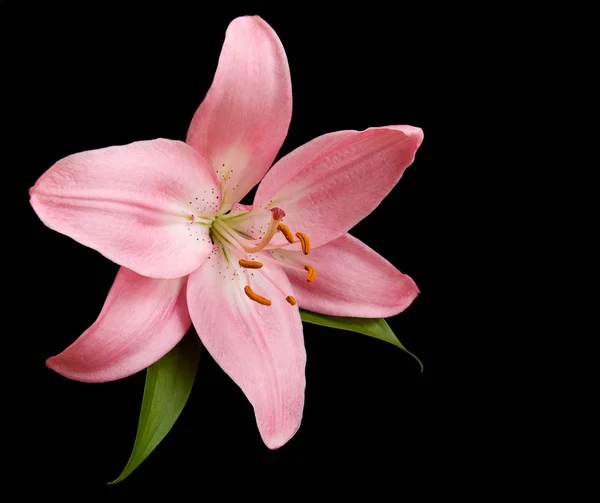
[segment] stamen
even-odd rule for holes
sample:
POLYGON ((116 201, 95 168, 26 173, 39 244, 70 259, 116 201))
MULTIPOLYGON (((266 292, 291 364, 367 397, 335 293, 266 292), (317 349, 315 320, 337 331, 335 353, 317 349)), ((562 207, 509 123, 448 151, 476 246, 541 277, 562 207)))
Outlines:
POLYGON ((297 236, 301 243, 302 248, 302 252, 306 255, 309 253, 310 249, 310 241, 307 235, 301 232, 297 232, 296 235, 297 236))
POLYGON ((310 265, 305 265, 304 269, 308 272, 307 281, 307 282, 311 282, 315 280, 316 278, 316 270, 310 265))
MULTIPOLYGON (((250 254, 260 251, 270 246, 270 241, 277 232, 282 232, 288 244, 277 245, 277 249, 294 243, 294 236, 288 226, 280 222, 285 216, 285 212, 279 208, 271 208, 272 217, 267 229, 261 240, 256 245, 256 240, 251 241, 240 236, 241 231, 229 228, 222 219, 215 219, 212 223, 212 230, 222 245, 225 254, 225 243, 231 247, 234 257, 238 259, 238 263, 246 279, 246 284, 244 291, 248 298, 262 305, 271 306, 273 301, 254 292, 251 287, 249 270, 256 270, 272 284, 282 295, 291 306, 296 306, 297 302, 294 296, 286 294, 276 282, 262 269, 264 260, 276 262, 285 267, 290 267, 295 270, 302 271, 300 264, 291 264, 277 260, 273 257, 271 253, 261 254, 261 261, 250 259, 250 254)), ((310 250, 310 240, 306 234, 299 232, 295 235, 300 241, 303 253, 307 255, 310 250)), ((308 272, 307 281, 312 283, 316 278, 316 271, 313 266, 306 264, 303 269, 308 272)))
POLYGON ((263 265, 261 262, 257 261, 242 259, 239 260, 239 265, 242 267, 252 269, 259 269, 263 267, 263 265))
POLYGON ((295 305, 296 301, 294 297, 286 294, 281 288, 265 271, 261 269, 261 270, 257 271, 274 286, 273 287, 281 293, 281 295, 285 297, 287 302, 291 304, 291 305, 295 305))
POLYGON ((282 223, 280 223, 277 228, 277 230, 281 232, 289 243, 294 243, 294 238, 292 233, 288 226, 282 223))
POLYGON ((281 219, 285 216, 285 212, 279 208, 273 208, 270 210, 272 213, 272 217, 267 230, 265 234, 261 240, 257 245, 253 247, 249 247, 242 245, 245 251, 249 253, 255 253, 261 250, 267 246, 274 235, 278 231, 278 227, 281 219))
POLYGON ((259 295, 252 291, 252 290, 249 285, 245 286, 244 290, 247 296, 252 300, 260 304, 267 306, 271 306, 272 302, 268 299, 259 295))

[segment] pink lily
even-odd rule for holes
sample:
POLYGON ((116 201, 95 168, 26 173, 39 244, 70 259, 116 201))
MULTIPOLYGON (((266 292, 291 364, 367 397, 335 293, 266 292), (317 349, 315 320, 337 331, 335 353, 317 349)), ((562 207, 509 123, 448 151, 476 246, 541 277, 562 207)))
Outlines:
POLYGON ((361 131, 340 131, 320 136, 283 157, 269 170, 285 138, 291 118, 292 96, 289 69, 283 46, 273 29, 260 17, 240 17, 229 25, 213 83, 193 118, 185 142, 160 139, 78 153, 60 160, 42 175, 30 191, 32 207, 45 225, 94 249, 121 266, 98 320, 62 353, 47 360, 48 367, 69 378, 86 382, 101 382, 124 378, 151 365, 174 347, 193 324, 205 348, 228 375, 239 385, 253 406, 261 438, 271 450, 284 445, 299 428, 303 412, 306 358, 299 307, 328 315, 380 318, 395 315, 407 308, 419 292, 413 280, 347 232, 378 206, 411 164, 424 136, 421 129, 409 126, 376 127, 361 131), (252 206, 238 204, 256 183, 260 182, 252 206))

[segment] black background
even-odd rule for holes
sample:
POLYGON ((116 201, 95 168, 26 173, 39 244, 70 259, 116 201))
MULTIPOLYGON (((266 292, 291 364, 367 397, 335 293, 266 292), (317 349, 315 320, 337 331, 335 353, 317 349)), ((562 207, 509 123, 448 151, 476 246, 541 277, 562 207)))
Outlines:
POLYGON ((424 490, 413 478, 402 476, 408 470, 429 476, 460 467, 467 446, 462 434, 481 419, 467 407, 462 378, 468 362, 457 354, 463 333, 450 304, 459 304, 460 274, 449 261, 453 243, 445 185, 449 171, 457 168, 457 152, 440 152, 449 119, 440 105, 455 77, 444 54, 447 31, 439 31, 441 13, 403 7, 393 11, 369 2, 359 9, 288 5, 274 9, 258 4, 237 8, 223 2, 191 8, 174 2, 136 8, 88 2, 84 8, 47 1, 43 7, 0 1, 4 65, 5 152, 16 154, 11 169, 11 203, 19 245, 15 251, 19 279, 15 288, 19 325, 16 352, 10 363, 19 377, 14 408, 19 431, 17 475, 48 484, 48 492, 67 495, 80 486, 86 495, 136 493, 171 486, 201 497, 215 474, 230 477, 259 473, 252 491, 261 492, 261 484, 283 476, 309 483, 315 471, 326 477, 342 469, 378 470, 382 479, 424 490), (241 392, 204 351, 191 398, 176 425, 159 447, 125 482, 111 488, 104 484, 117 476, 127 461, 135 434, 144 381, 144 372, 110 384, 84 384, 68 380, 44 367, 45 360, 63 350, 96 319, 118 267, 95 252, 43 226, 29 206, 27 190, 58 159, 75 152, 159 137, 184 140, 189 122, 211 84, 227 25, 235 16, 258 13, 276 30, 288 54, 294 95, 293 123, 279 156, 329 131, 406 123, 423 128, 426 137, 413 165, 381 206, 351 231, 416 281, 422 293, 404 313, 387 320, 401 341, 425 363, 423 375, 414 361, 391 345, 361 335, 304 325, 308 358, 306 404, 302 426, 293 439, 279 451, 268 451, 258 435, 251 407, 241 392))

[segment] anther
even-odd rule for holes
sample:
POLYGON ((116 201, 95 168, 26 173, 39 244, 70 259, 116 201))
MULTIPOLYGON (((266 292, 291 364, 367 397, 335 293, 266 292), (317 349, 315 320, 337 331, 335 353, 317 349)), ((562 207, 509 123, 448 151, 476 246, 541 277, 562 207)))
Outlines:
POLYGON ((252 300, 260 304, 267 306, 271 306, 272 302, 268 299, 259 295, 252 291, 252 289, 248 285, 244 287, 244 290, 247 296, 252 300))
POLYGON ((287 295, 286 300, 289 304, 293 306, 296 305, 296 299, 292 296, 288 296, 287 295))
POLYGON ((316 270, 310 265, 305 265, 304 269, 308 272, 307 281, 307 282, 311 282, 315 280, 316 278, 316 270))
POLYGON ((293 243, 294 242, 294 238, 292 233, 288 226, 282 223, 279 223, 277 230, 281 232, 289 243, 293 243))
POLYGON ((239 261, 239 265, 242 267, 250 269, 259 269, 263 267, 263 265, 261 262, 257 261, 241 259, 239 261))
POLYGON ((307 235, 301 232, 297 232, 296 235, 300 241, 301 242, 302 252, 306 255, 309 253, 310 249, 310 241, 307 235))

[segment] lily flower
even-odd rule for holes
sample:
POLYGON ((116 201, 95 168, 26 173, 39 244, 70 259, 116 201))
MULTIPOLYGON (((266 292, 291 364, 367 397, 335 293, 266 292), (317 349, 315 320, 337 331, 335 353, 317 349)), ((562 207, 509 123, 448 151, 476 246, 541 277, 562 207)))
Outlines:
POLYGON ((68 378, 85 382, 103 382, 123 378, 150 366, 174 347, 193 324, 205 348, 245 394, 254 409, 260 436, 270 449, 284 445, 299 428, 304 406, 306 356, 299 307, 328 315, 376 318, 393 316, 408 307, 420 291, 412 279, 347 232, 380 204, 412 162, 424 136, 419 128, 408 126, 375 127, 362 131, 340 131, 320 136, 286 155, 271 167, 287 133, 292 113, 292 89, 287 58, 278 36, 264 20, 257 16, 237 18, 229 25, 213 83, 190 124, 186 142, 158 139, 73 154, 58 161, 41 176, 29 193, 32 206, 44 225, 70 237, 121 266, 98 319, 67 349, 47 361, 48 367, 68 378), (260 181, 252 206, 238 203, 260 181))

